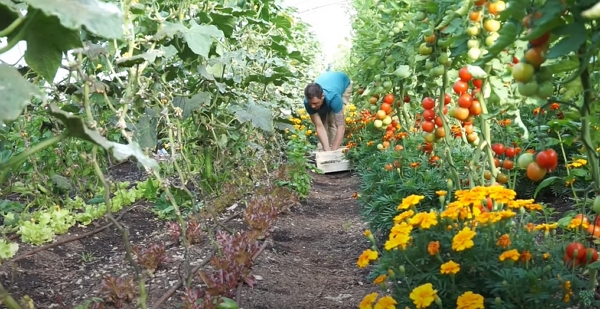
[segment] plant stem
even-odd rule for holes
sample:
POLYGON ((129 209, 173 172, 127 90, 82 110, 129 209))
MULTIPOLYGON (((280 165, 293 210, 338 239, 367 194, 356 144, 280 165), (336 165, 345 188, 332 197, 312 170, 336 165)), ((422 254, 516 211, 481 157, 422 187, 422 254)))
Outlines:
POLYGON ((11 23, 8 27, 1 31, 0 32, 0 37, 6 37, 20 25, 25 19, 25 17, 23 16, 19 16, 18 18, 11 23))
POLYGON ((9 293, 3 286, 0 282, 0 301, 10 309, 23 309, 23 308, 9 293))

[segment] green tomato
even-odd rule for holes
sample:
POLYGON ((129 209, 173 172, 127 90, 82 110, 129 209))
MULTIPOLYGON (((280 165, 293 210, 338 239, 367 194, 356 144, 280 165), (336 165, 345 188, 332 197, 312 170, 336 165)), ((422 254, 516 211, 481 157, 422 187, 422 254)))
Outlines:
POLYGON ((442 55, 441 53, 437 60, 440 65, 446 65, 448 63, 449 59, 448 55, 444 53, 442 55))
POLYGON ((426 44, 428 43, 422 43, 419 47, 419 53, 422 55, 430 55, 433 51, 432 47, 430 47, 426 44))
POLYGON ((592 209, 596 214, 600 214, 600 196, 596 196, 593 203, 592 209))
POLYGON ((526 170, 530 163, 535 161, 535 158, 533 154, 529 153, 522 153, 517 160, 517 166, 521 169, 526 170))
POLYGON ((546 99, 554 94, 554 86, 552 82, 550 81, 543 81, 539 86, 536 93, 537 96, 542 99, 546 99))
POLYGON ((439 65, 430 70, 430 72, 431 76, 436 77, 442 76, 444 72, 444 67, 441 65, 439 65))
POLYGON ((518 89, 519 93, 523 96, 528 97, 532 96, 536 94, 539 88, 538 83, 534 80, 532 80, 526 83, 519 82, 518 85, 518 89))
POLYGON ((532 78, 534 74, 534 67, 530 64, 524 62, 520 62, 516 64, 515 64, 512 69, 512 76, 514 80, 518 82, 525 83, 529 82, 532 78))
POLYGON ((553 75, 552 70, 547 67, 543 66, 539 68, 539 70, 536 75, 537 79, 541 82, 547 81, 551 81, 553 77, 553 75))
POLYGON ((384 83, 383 81, 383 85, 384 89, 388 89, 388 90, 392 88, 392 84, 393 85, 391 81, 387 80, 384 83))

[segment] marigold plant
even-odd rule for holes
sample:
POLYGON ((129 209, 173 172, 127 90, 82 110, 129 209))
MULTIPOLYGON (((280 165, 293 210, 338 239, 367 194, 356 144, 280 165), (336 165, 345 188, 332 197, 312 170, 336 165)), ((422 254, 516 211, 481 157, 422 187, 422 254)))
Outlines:
MULTIPOLYGON (((400 201, 394 223, 383 243, 379 243, 369 231, 365 233, 372 246, 359 258, 359 266, 373 265, 373 276, 379 278, 375 281, 389 294, 386 299, 393 299, 396 304, 392 308, 462 308, 466 309, 491 308, 572 308, 578 304, 591 304, 591 294, 586 292, 587 283, 572 266, 563 262, 564 246, 554 232, 558 225, 551 222, 544 223, 541 213, 543 206, 531 200, 517 199, 515 192, 500 185, 486 187, 478 186, 468 190, 458 190, 454 192, 439 192, 440 207, 422 211, 417 210, 424 196, 411 195, 400 201)), ((359 308, 367 308, 376 301, 376 294, 366 296, 359 308)))

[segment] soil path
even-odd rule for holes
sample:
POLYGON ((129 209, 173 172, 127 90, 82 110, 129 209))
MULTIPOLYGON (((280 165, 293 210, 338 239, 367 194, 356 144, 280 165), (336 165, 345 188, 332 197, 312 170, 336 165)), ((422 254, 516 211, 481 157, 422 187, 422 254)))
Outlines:
POLYGON ((352 196, 354 192, 358 191, 359 181, 358 177, 349 172, 322 175, 315 175, 310 194, 306 201, 294 208, 290 213, 279 216, 272 238, 274 243, 259 258, 252 271, 263 279, 252 289, 243 289, 241 309, 271 309, 288 308, 292 309, 343 308, 357 308, 359 302, 367 294, 377 290, 366 279, 367 271, 359 269, 356 264, 357 258, 368 245, 362 234, 366 226, 361 220, 359 205, 352 196))

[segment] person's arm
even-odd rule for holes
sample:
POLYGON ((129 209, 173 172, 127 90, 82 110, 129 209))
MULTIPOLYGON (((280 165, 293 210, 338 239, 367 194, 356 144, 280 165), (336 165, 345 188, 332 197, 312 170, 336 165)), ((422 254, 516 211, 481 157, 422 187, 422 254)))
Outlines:
POLYGON ((317 132, 317 136, 322 146, 324 151, 331 151, 330 146, 326 130, 318 113, 313 113, 315 114, 310 115, 312 121, 315 126, 316 132, 317 132))
POLYGON ((345 120, 344 113, 345 112, 341 111, 335 114, 334 113, 334 118, 337 128, 337 130, 336 135, 332 144, 332 150, 336 150, 339 149, 340 145, 342 144, 345 132, 345 120))

